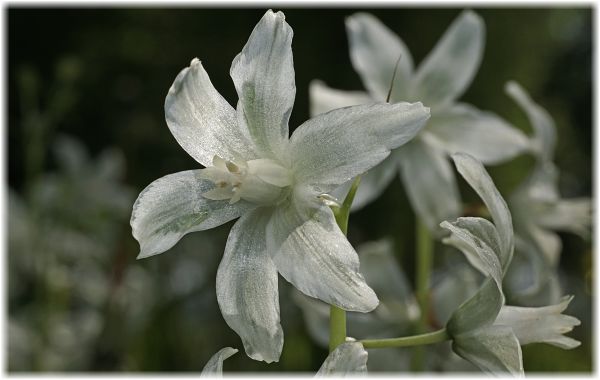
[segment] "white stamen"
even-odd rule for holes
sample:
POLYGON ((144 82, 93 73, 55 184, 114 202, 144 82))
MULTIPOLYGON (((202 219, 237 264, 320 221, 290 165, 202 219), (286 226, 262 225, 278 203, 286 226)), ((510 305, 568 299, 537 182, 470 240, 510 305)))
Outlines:
POLYGON ((216 200, 230 199, 230 204, 237 202, 241 199, 260 204, 273 204, 278 202, 288 193, 282 190, 293 183, 290 171, 273 160, 267 159, 261 159, 251 160, 247 162, 241 161, 232 162, 215 155, 212 161, 214 166, 204 169, 200 177, 211 181, 215 184, 215 188, 202 194, 207 198, 216 200))

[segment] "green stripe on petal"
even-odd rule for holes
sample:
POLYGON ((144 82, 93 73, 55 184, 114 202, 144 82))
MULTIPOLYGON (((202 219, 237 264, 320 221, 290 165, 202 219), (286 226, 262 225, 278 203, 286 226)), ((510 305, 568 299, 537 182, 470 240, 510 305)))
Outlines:
POLYGON ((140 253, 138 258, 143 258, 162 253, 169 249, 181 239, 187 233, 209 229, 218 226, 238 217, 255 206, 243 201, 230 206, 228 200, 216 201, 205 198, 202 194, 212 189, 215 185, 210 181, 201 178, 201 170, 191 170, 168 175, 154 181, 143 190, 134 204, 130 223, 132 228, 133 235, 140 244, 140 253))

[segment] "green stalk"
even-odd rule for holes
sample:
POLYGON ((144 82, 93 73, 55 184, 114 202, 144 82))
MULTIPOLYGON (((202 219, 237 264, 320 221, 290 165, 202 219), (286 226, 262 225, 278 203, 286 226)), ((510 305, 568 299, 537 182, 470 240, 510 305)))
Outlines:
MULTIPOLYGON (((329 351, 331 352, 339 345, 345 342, 346 336, 346 314, 344 310, 332 305, 330 307, 330 324, 329 351)), ((360 182, 360 175, 354 181, 345 199, 340 207, 332 207, 333 212, 337 223, 342 233, 347 234, 348 222, 350 210, 351 206, 360 182)))
MULTIPOLYGON (((433 241, 427 227, 421 219, 417 216, 416 221, 416 296, 421 312, 420 319, 417 328, 417 332, 422 333, 427 332, 428 318, 430 309, 429 300, 429 282, 433 261, 433 241)), ((424 367, 425 352, 423 346, 414 350, 414 354, 411 367, 415 371, 421 371, 424 367)))
POLYGON ((346 315, 344 310, 337 307, 331 304, 330 309, 330 318, 329 325, 330 329, 329 344, 329 352, 332 352, 339 345, 345 342, 346 336, 346 315))
POLYGON ((428 333, 412 336, 396 338, 382 339, 376 339, 362 340, 360 341, 366 349, 382 348, 401 347, 419 346, 424 345, 442 342, 451 339, 444 327, 443 329, 428 333))

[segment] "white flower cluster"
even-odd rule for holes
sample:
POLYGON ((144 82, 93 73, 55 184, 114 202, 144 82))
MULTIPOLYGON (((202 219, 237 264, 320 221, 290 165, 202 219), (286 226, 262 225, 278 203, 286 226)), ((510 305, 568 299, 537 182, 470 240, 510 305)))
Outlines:
MULTIPOLYGON (((420 312, 404 276, 395 269, 389 246, 376 246, 359 267, 359 258, 335 220, 329 194, 343 194, 355 177, 362 176, 354 210, 376 199, 399 172, 414 210, 436 237, 462 251, 470 264, 486 278, 467 301, 447 312, 446 328, 456 353, 484 371, 523 374, 520 345, 541 341, 570 349, 579 343, 563 335, 580 321, 562 314, 572 298, 539 308, 505 306, 508 272, 520 270, 511 264, 516 242, 510 210, 482 165, 503 162, 527 151, 539 158, 530 179, 509 199, 511 208, 517 217, 517 250, 527 262, 555 268, 559 251, 553 229, 567 229, 583 234, 590 229, 590 200, 561 200, 556 189, 556 171, 551 161, 555 137, 551 118, 513 82, 506 89, 528 113, 536 134, 530 139, 497 115, 457 101, 473 79, 481 60, 484 43, 484 22, 471 10, 462 13, 416 70, 406 45, 374 17, 361 12, 346 19, 352 63, 368 92, 334 90, 317 80, 310 85, 312 118, 298 127, 290 137, 288 124, 296 93, 292 52, 292 30, 281 12, 268 11, 255 27, 246 45, 233 61, 230 71, 239 99, 235 109, 216 91, 198 58, 177 75, 164 104, 169 129, 183 149, 205 168, 171 174, 155 181, 142 191, 135 203, 131 219, 133 235, 140 243, 140 259, 170 250, 186 233, 210 229, 239 218, 230 231, 216 279, 217 300, 226 323, 241 337, 246 354, 256 360, 279 361, 284 341, 279 315, 278 272, 299 290, 297 299, 309 322, 309 330, 317 336, 327 312, 326 306, 302 294, 365 317, 349 320, 349 326, 367 326, 364 331, 399 329, 418 318, 420 312), (485 202, 494 223, 479 217, 460 217, 462 208, 457 183, 447 156, 452 156, 458 171, 485 202), (376 281, 386 269, 388 281, 376 281)), ((332 351, 318 374, 366 372, 367 353, 359 341, 348 341, 332 351)), ((218 352, 207 364, 203 374, 221 373, 224 360, 238 351, 228 347, 218 352)), ((515 298, 534 292, 549 281, 542 269, 526 289, 514 288, 515 298)), ((440 311, 445 297, 438 297, 440 311)))

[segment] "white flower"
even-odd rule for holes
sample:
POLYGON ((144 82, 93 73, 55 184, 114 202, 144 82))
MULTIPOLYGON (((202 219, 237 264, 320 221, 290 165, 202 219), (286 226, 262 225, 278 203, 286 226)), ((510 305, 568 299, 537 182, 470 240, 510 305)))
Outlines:
POLYGON ((158 254, 170 248, 186 233, 209 229, 240 217, 231 230, 217 275, 216 289, 219 305, 227 324, 241 336, 247 355, 257 360, 277 361, 282 350, 283 334, 279 321, 278 272, 303 293, 347 310, 368 312, 377 306, 379 300, 360 274, 357 254, 337 225, 332 212, 322 201, 320 195, 328 192, 379 163, 394 149, 414 137, 429 116, 428 109, 421 104, 373 104, 335 110, 304 122, 288 139, 288 121, 296 94, 291 44, 293 31, 285 21, 283 13, 268 11, 256 26, 243 50, 232 62, 231 73, 239 98, 237 109, 233 109, 213 87, 200 61, 196 59, 178 75, 166 98, 165 107, 167 124, 179 144, 206 169, 186 171, 168 175, 153 182, 140 195, 134 206, 131 221, 134 236, 141 244, 140 258, 158 254))
POLYGON ((559 292, 555 291, 548 293, 548 289, 557 287, 556 272, 562 246, 560 238, 555 231, 566 231, 578 234, 584 238, 589 238, 592 219, 592 201, 588 198, 563 199, 558 192, 558 171, 553 162, 556 139, 556 128, 553 120, 547 111, 533 101, 523 88, 514 81, 506 84, 506 91, 525 112, 533 129, 532 144, 535 153, 536 163, 529 176, 507 200, 514 216, 516 233, 521 242, 517 247, 517 255, 520 265, 512 265, 508 274, 512 280, 508 282, 511 298, 528 303, 539 302, 539 296, 546 294, 547 301, 557 302, 559 292), (521 277, 520 269, 524 266, 534 273, 529 282, 518 281, 521 277))
POLYGON ((411 203, 416 212, 431 230, 435 230, 441 221, 455 218, 460 215, 460 196, 453 171, 446 158, 447 154, 467 152, 486 164, 493 164, 508 160, 528 148, 528 142, 525 135, 494 114, 481 111, 468 104, 456 102, 471 82, 479 66, 483 52, 485 27, 481 18, 471 11, 464 11, 451 25, 434 48, 415 71, 410 53, 403 42, 371 14, 359 13, 348 18, 346 23, 352 63, 368 92, 349 92, 331 89, 318 81, 313 82, 310 87, 311 113, 318 114, 338 107, 386 100, 392 81, 396 62, 400 58, 390 95, 390 102, 421 100, 430 107, 432 116, 427 125, 414 140, 393 152, 386 160, 363 176, 354 204, 354 209, 358 209, 378 197, 399 171, 411 203))
POLYGON ((574 326, 580 325, 580 321, 576 318, 571 316, 562 314, 572 300, 574 296, 566 296, 557 304, 548 306, 533 308, 527 307, 503 306, 494 324, 510 326, 518 339, 520 344, 524 345, 532 343, 547 343, 565 349, 571 349, 579 346, 581 342, 563 335, 573 330, 574 326))
POLYGON ((238 350, 230 347, 225 347, 217 352, 216 354, 211 357, 203 369, 201 373, 200 377, 222 377, 223 371, 223 361, 238 352, 238 350))
POLYGON ((453 340, 453 350, 459 355, 485 371, 496 372, 507 371, 515 375, 523 375, 523 368, 520 345, 536 342, 545 342, 565 348, 577 347, 576 341, 561 335, 570 331, 579 322, 576 318, 560 315, 570 301, 570 298, 564 300, 561 304, 539 308, 523 308, 504 305, 505 301, 502 280, 511 261, 514 248, 513 228, 509 209, 481 163, 467 154, 455 154, 453 157, 458 171, 478 194, 487 206, 493 219, 493 224, 483 218, 473 217, 458 218, 455 222, 442 221, 441 226, 451 231, 451 235, 442 241, 461 250, 472 265, 486 276, 481 288, 454 312, 447 324, 447 330, 453 340))

